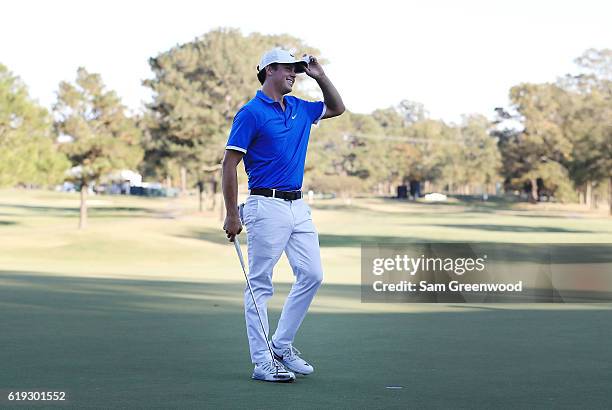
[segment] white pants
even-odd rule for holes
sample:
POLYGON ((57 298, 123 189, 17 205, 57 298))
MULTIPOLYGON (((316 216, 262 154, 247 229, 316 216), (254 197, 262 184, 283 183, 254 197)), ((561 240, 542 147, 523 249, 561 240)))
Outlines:
MULTIPOLYGON (((277 348, 283 348, 293 343, 294 338, 321 283, 323 275, 319 248, 318 235, 312 221, 310 208, 304 200, 286 201, 282 199, 251 195, 242 207, 241 218, 247 230, 249 270, 248 274, 265 330, 269 335, 269 327, 267 313, 267 301, 273 294, 272 273, 275 266, 284 250, 286 254, 296 279, 286 300, 272 341, 277 348)), ((244 296, 247 333, 252 362, 257 363, 271 360, 267 346, 249 289, 246 287, 244 296)))

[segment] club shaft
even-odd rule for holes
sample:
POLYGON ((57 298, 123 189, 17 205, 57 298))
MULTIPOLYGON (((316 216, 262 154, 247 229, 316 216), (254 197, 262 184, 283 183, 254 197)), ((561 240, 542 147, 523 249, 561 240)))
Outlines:
POLYGON ((234 236, 234 242, 235 248, 243 271, 250 294, 256 310, 257 314, 266 343, 273 363, 275 362, 274 355, 272 349, 268 340, 268 336, 259 310, 257 304, 253 290, 249 279, 246 270, 245 264, 240 245, 239 241, 237 236, 234 236))

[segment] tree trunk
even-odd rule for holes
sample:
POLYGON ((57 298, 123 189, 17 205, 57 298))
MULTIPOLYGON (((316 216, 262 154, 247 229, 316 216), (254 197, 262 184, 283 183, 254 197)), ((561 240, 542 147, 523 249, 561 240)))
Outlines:
POLYGON ((609 211, 609 215, 612 216, 612 177, 611 175, 609 179, 608 194, 609 211))
POLYGON ((207 190, 209 198, 210 198, 208 202, 208 210, 212 211, 214 212, 217 207, 217 196, 215 192, 214 193, 211 187, 209 190, 207 190))
POLYGON ((537 181, 534 177, 532 180, 531 178, 531 196, 532 202, 537 202, 539 198, 538 192, 537 181))
POLYGON ((180 167, 181 188, 181 193, 184 194, 186 193, 187 189, 187 171, 185 167, 180 167))
POLYGON ((85 229, 87 226, 87 197, 88 185, 83 183, 81 187, 80 198, 80 212, 79 225, 79 229, 85 229))
POLYGON ((592 188, 592 181, 588 180, 586 184, 586 191, 585 198, 586 204, 588 208, 592 208, 593 204, 592 197, 593 197, 592 188))
MULTIPOLYGON (((210 208, 214 210, 217 206, 218 188, 220 185, 220 173, 215 173, 211 178, 209 184, 211 194, 210 195, 212 200, 210 208)), ((222 199, 221 202, 223 202, 222 199)))
POLYGON ((165 181, 166 189, 171 189, 172 187, 172 179, 169 174, 168 176, 167 174, 165 181))
POLYGON ((204 182, 200 180, 197 185, 198 186, 199 198, 199 212, 203 212, 203 196, 204 186, 204 182))

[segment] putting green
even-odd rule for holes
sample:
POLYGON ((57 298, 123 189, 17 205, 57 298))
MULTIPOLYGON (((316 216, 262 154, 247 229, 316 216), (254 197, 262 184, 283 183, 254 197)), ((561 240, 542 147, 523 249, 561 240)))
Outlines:
MULTIPOLYGON (((316 302, 301 329, 297 345, 316 367, 316 373, 287 386, 252 381, 242 311, 242 284, 225 284, 57 277, 33 273, 0 272, 0 307, 2 314, 0 387, 4 391, 66 391, 70 400, 62 407, 85 408, 397 408, 610 408, 612 395, 611 370, 612 305, 479 305, 396 305, 398 312, 333 312, 316 302)), ((324 285, 319 300, 351 305, 359 299, 359 288, 351 285, 324 285)), ((280 304, 288 292, 288 285, 277 285, 271 309, 272 324, 278 319, 280 304)))

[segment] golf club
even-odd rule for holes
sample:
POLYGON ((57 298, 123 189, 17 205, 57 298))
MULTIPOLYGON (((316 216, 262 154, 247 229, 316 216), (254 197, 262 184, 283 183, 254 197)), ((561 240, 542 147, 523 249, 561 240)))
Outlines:
POLYGON ((270 355, 272 362, 275 366, 276 372, 276 377, 278 377, 278 367, 275 360, 273 351, 272 351, 264 325, 256 301, 253 290, 248 277, 246 270, 245 264, 240 245, 237 235, 234 238, 234 243, 235 247, 246 281, 249 290, 258 316, 261 327, 270 355))

